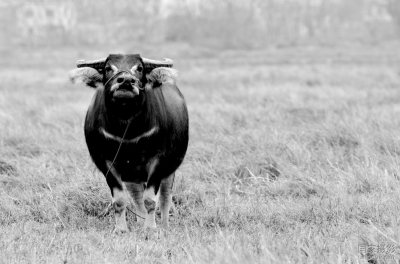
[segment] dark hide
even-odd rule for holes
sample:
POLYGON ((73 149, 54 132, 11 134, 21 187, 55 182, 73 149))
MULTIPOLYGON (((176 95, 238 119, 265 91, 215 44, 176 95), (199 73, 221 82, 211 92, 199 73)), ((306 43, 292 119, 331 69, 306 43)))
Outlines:
MULTIPOLYGON (((113 167, 117 170, 123 181, 142 183, 155 186, 157 192, 161 180, 174 172, 182 162, 186 152, 188 143, 188 114, 184 98, 174 83, 165 83, 153 81, 131 103, 131 109, 125 109, 131 114, 128 118, 124 113, 119 113, 120 107, 112 105, 109 98, 107 98, 109 87, 102 87, 97 89, 94 100, 87 113, 85 124, 85 135, 90 154, 97 167, 105 174, 107 173, 106 161, 113 161, 119 146, 119 142, 105 137, 101 130, 103 128, 111 134, 122 138, 127 125, 127 119, 133 118, 126 133, 125 139, 129 140, 137 137, 157 126, 159 131, 149 137, 140 139, 137 143, 127 143, 122 145, 113 167), (145 166, 149 160, 156 156, 160 159, 153 175, 147 175, 145 166), (120 119, 118 114, 122 115, 120 119)), ((128 58, 111 55, 108 60, 118 62, 128 58)), ((114 186, 114 182, 110 176, 107 180, 114 186)), ((103 84, 107 81, 106 75, 104 75, 103 84)))
MULTIPOLYGON (((167 68, 156 68, 150 72, 134 73, 132 78, 138 78, 137 85, 145 90, 139 90, 139 94, 123 102, 114 99, 110 88, 117 82, 117 78, 112 79, 105 87, 104 84, 112 77, 115 72, 107 73, 107 66, 103 69, 98 71, 103 73, 103 80, 97 86, 93 100, 87 112, 84 129, 87 144, 91 157, 98 168, 104 175, 108 174, 106 179, 112 193, 115 188, 122 190, 122 182, 129 182, 142 184, 146 190, 153 185, 156 195, 163 179, 173 175, 184 159, 188 144, 188 114, 184 98, 175 83, 174 70, 167 68), (116 156, 120 143, 117 139, 121 140, 128 125, 127 131, 117 157, 116 156), (149 166, 154 158, 159 161, 154 166, 149 166), (108 172, 110 163, 114 160, 113 169, 108 172), (105 132, 115 137, 106 136, 105 132)), ((129 70, 133 65, 142 63, 139 55, 111 55, 107 58, 106 65, 115 65, 119 70, 129 70)), ((90 86, 94 86, 92 81, 90 86)))

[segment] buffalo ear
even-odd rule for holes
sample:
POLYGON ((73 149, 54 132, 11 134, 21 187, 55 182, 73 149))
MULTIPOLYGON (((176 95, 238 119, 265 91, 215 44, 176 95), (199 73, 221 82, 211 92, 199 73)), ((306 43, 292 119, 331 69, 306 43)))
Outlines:
POLYGON ((84 83, 88 86, 93 88, 97 88, 102 82, 103 76, 96 69, 89 67, 81 67, 83 68, 78 68, 70 71, 69 74, 69 79, 70 79, 72 83, 84 83))
POLYGON ((178 77, 178 73, 177 70, 169 68, 164 67, 160 67, 152 70, 150 73, 146 74, 147 84, 147 85, 151 85, 152 89, 163 84, 164 83, 169 83, 175 85, 176 82, 178 77))
POLYGON ((162 85, 162 83, 156 78, 155 77, 155 76, 150 74, 146 74, 145 81, 145 85, 146 89, 150 89, 158 87, 162 85))

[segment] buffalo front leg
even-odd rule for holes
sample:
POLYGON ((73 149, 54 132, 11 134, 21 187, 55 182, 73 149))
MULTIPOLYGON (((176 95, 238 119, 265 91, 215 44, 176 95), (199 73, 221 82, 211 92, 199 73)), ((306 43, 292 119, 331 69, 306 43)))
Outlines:
POLYGON ((156 191, 154 186, 148 186, 144 192, 144 204, 147 211, 146 217, 144 225, 144 229, 149 228, 153 229, 156 228, 155 215, 157 204, 158 199, 156 191))
POLYGON ((125 185, 129 193, 133 199, 134 204, 137 216, 137 221, 139 225, 143 225, 144 224, 144 220, 146 217, 146 210, 143 197, 144 189, 144 185, 142 184, 138 184, 130 182, 125 182, 125 185))
POLYGON ((116 225, 115 223, 114 233, 121 234, 129 231, 127 226, 126 217, 126 199, 124 191, 122 189, 115 187, 112 192, 113 192, 113 205, 115 213, 115 219, 116 225))
POLYGON ((172 202, 172 190, 175 176, 175 172, 168 177, 162 180, 162 181, 160 185, 160 191, 159 189, 160 195, 159 200, 160 204, 161 218, 162 225, 166 228, 169 227, 169 212, 172 202))
MULTIPOLYGON (((120 176, 112 166, 109 172, 106 179, 108 185, 111 191, 112 195, 112 202, 115 213, 115 227, 113 232, 119 234, 124 233, 129 231, 127 226, 126 217, 126 197, 120 176)), ((107 162, 108 167, 111 167, 110 162, 107 162)))

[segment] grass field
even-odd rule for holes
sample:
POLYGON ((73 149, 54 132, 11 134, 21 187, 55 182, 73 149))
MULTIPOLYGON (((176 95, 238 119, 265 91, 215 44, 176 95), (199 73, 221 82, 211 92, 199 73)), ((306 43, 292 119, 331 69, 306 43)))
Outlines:
POLYGON ((176 61, 176 67, 180 72, 179 86, 187 101, 190 117, 190 144, 184 163, 177 172, 174 195, 176 210, 170 221, 169 230, 142 231, 131 212, 127 216, 131 232, 120 236, 112 234, 114 223, 113 211, 107 211, 111 197, 104 178, 92 164, 84 141, 83 120, 93 92, 90 88, 68 84, 67 75, 77 59, 103 57, 107 53, 52 52, 51 59, 43 60, 44 52, 21 55, 27 63, 23 66, 22 57, 2 59, 0 71, 0 263, 368 263, 360 256, 359 245, 386 246, 383 252, 367 255, 376 263, 395 263, 400 257, 400 85, 400 70, 391 49, 373 49, 362 52, 315 50, 226 53, 216 56, 203 51, 200 59, 194 56, 185 63, 185 56, 156 54, 154 58, 170 57, 176 61))

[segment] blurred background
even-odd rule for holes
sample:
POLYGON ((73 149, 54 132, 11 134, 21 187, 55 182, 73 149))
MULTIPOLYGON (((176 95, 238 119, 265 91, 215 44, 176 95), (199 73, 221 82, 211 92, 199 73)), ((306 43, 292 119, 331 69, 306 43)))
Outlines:
POLYGON ((234 0, 213 1, 209 0, 144 0, 118 1, 106 0, 102 1, 80 0, 57 1, 41 0, 0 0, 0 48, 3 56, 10 56, 15 48, 39 50, 66 48, 78 49, 84 52, 88 49, 115 52, 139 52, 147 49, 151 51, 155 46, 162 48, 159 44, 169 44, 168 49, 174 48, 176 53, 179 49, 181 57, 198 55, 202 57, 213 56, 227 50, 256 50, 272 48, 284 48, 310 45, 328 47, 353 44, 360 45, 376 45, 396 41, 400 38, 400 2, 396 0, 250 0, 246 1, 234 0))

